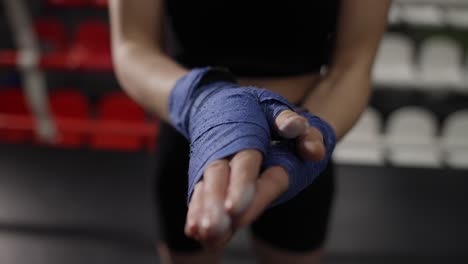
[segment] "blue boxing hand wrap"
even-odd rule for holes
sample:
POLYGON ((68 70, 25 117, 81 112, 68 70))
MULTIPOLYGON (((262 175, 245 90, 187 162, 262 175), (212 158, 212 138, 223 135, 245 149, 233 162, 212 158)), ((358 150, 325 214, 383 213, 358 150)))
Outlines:
POLYGON ((318 129, 322 134, 326 151, 325 158, 318 162, 306 161, 300 158, 299 154, 297 152, 297 147, 296 139, 284 139, 273 145, 263 165, 264 170, 265 169, 272 166, 281 166, 286 169, 289 179, 289 185, 287 191, 275 200, 270 206, 271 207, 284 203, 292 198, 312 183, 315 179, 326 167, 330 159, 336 143, 336 136, 331 126, 320 118, 307 112, 301 112, 300 114, 308 119, 309 125, 318 129))
POLYGON ((270 130, 273 125, 274 119, 281 111, 294 108, 285 99, 269 91, 252 87, 242 87, 236 84, 234 80, 228 72, 208 67, 194 69, 176 82, 169 98, 169 116, 174 127, 190 141, 190 156, 188 190, 187 201, 189 201, 195 185, 202 178, 204 170, 210 162, 227 157, 245 149, 255 149, 260 151, 265 158, 270 146, 270 130))

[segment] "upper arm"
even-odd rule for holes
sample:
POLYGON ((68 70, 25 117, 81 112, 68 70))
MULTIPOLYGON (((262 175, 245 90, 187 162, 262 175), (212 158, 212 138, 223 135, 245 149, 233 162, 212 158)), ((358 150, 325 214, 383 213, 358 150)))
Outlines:
POLYGON ((332 62, 330 66, 330 70, 341 70, 346 69, 352 66, 367 73, 370 72, 378 47, 381 38, 385 30, 387 23, 387 15, 391 0, 342 0, 342 2, 339 13, 336 42, 332 62))
POLYGON ((128 44, 135 44, 153 47, 160 47, 161 43, 163 27, 163 3, 164 0, 138 0, 134 1, 126 0, 109 0, 109 6, 110 20, 112 39, 112 45, 114 53, 119 48, 128 44))

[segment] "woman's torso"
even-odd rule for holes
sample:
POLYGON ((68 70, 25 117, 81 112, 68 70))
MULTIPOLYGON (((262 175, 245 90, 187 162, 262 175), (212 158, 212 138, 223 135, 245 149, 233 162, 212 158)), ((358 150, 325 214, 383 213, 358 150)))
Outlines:
POLYGON ((179 48, 174 57, 182 64, 188 67, 197 67, 209 65, 229 68, 239 78, 239 82, 244 85, 252 85, 270 89, 283 95, 292 102, 299 102, 306 92, 314 87, 319 79, 319 71, 322 66, 327 64, 331 56, 333 46, 339 0, 330 0, 312 1, 308 0, 288 1, 242 0, 200 0, 196 1, 178 0, 167 0, 167 10, 179 48))

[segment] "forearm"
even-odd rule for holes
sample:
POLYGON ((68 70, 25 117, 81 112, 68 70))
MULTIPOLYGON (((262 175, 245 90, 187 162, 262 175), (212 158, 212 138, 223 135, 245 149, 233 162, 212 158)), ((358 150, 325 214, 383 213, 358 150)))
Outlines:
POLYGON ((341 2, 340 15, 338 22, 335 46, 332 59, 329 66, 329 71, 321 83, 306 98, 304 106, 312 112, 331 124, 338 139, 344 136, 353 126, 368 103, 371 88, 371 70, 380 40, 385 30, 388 10, 391 0, 378 1, 368 0, 347 0, 341 2))
POLYGON ((180 66, 166 55, 154 48, 136 44, 123 44, 118 47, 115 47, 113 52, 115 68, 118 79, 124 90, 136 101, 144 107, 158 115, 161 119, 168 120, 168 99, 171 91, 176 81, 181 77, 186 74, 187 70, 180 66))
POLYGON ((168 121, 168 99, 175 82, 187 72, 164 53, 162 48, 164 32, 164 0, 141 0, 137 1, 117 0, 110 0, 109 5, 110 22, 112 37, 112 52, 114 67, 118 80, 125 91, 136 101, 148 110, 155 113, 164 120, 168 121))
POLYGON ((369 72, 358 67, 351 67, 347 70, 338 70, 331 72, 322 80, 318 86, 309 93, 304 101, 303 106, 312 113, 320 117, 329 123, 333 128, 338 139, 342 138, 352 127, 358 119, 360 115, 367 106, 370 95, 370 76, 369 72))

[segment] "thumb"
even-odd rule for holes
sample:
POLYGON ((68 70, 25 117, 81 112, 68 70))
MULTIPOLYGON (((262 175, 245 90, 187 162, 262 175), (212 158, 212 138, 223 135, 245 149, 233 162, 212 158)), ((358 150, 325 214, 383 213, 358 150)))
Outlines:
POLYGON ((298 139, 297 143, 297 147, 300 155, 303 159, 311 161, 320 161, 325 158, 326 154, 326 149, 323 140, 323 136, 317 128, 313 127, 308 127, 305 134, 298 139))
POLYGON ((285 138, 291 139, 297 137, 302 136, 306 133, 308 126, 308 122, 306 118, 290 110, 284 110, 279 114, 275 120, 275 125, 279 135, 285 138))

